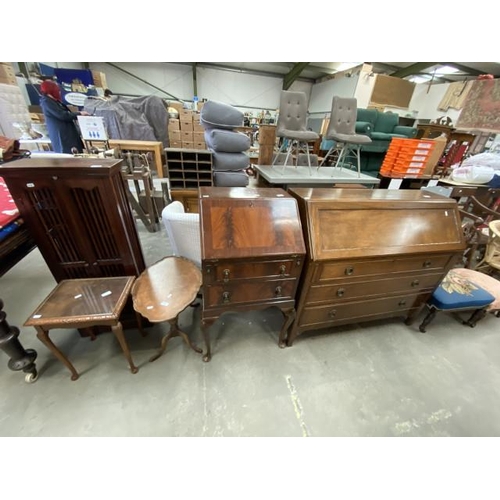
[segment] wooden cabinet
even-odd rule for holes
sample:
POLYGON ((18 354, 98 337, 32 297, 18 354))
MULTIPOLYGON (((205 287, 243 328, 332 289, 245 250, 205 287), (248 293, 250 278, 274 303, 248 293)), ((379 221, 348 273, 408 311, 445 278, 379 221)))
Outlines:
POLYGON ((297 297, 297 315, 286 344, 291 345, 297 336, 305 331, 391 317, 406 316, 408 321, 420 310, 444 275, 456 262, 465 248, 456 201, 426 192, 409 190, 376 190, 305 188, 294 188, 289 191, 298 201, 307 249, 307 257, 297 297))
POLYGON ((133 215, 127 198, 125 185, 121 172, 121 160, 65 158, 61 159, 27 159, 16 161, 2 167, 2 175, 31 234, 57 282, 65 279, 120 276, 137 276, 146 268, 133 215))
POLYGON ((198 189, 176 189, 170 191, 170 197, 172 201, 177 201, 181 202, 184 206, 185 212, 194 213, 199 213, 199 205, 198 198, 199 196, 198 189))
POLYGON ((453 127, 445 125, 433 124, 428 124, 417 124, 417 133, 416 138, 421 139, 433 139, 439 136, 444 133, 449 141, 450 136, 454 129, 453 127))
POLYGON ((279 344, 284 346, 288 329, 295 316, 295 297, 299 278, 302 271, 305 253, 305 247, 299 214, 296 200, 280 188, 245 188, 201 187, 199 200, 202 246, 203 299, 202 322, 207 347, 206 362, 211 356, 208 329, 218 317, 227 311, 246 311, 274 306, 279 307, 285 315, 285 321, 279 335, 279 344))

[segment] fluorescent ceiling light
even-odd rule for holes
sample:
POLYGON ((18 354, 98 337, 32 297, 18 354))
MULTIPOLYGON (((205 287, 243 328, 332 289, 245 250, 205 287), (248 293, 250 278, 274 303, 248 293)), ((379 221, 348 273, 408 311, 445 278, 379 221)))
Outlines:
POLYGON ((353 68, 362 64, 364 63, 360 62, 343 62, 345 63, 341 63, 336 69, 337 72, 344 71, 353 68))
POLYGON ((410 81, 418 84, 419 83, 425 83, 431 80, 431 77, 429 76, 425 76, 419 75, 417 76, 413 76, 408 80, 410 81))
POLYGON ((435 69, 436 74, 444 75, 449 74, 453 74, 459 72, 460 70, 456 68, 449 66, 438 66, 436 70, 435 69))

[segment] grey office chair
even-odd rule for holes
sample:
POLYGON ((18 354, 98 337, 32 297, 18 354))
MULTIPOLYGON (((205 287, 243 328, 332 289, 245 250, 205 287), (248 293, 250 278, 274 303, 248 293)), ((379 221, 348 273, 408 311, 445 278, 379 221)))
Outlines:
POLYGON ((335 95, 332 100, 332 107, 329 125, 324 139, 336 141, 322 161, 318 168, 319 169, 333 152, 337 152, 337 159, 334 166, 342 168, 346 158, 350 156, 356 158, 357 164, 358 178, 360 175, 360 145, 371 143, 371 138, 365 135, 356 134, 355 130, 357 111, 357 102, 356 98, 342 98, 335 95))
POLYGON ((305 92, 291 91, 282 91, 281 94, 279 112, 276 135, 289 141, 283 140, 280 148, 273 160, 272 166, 274 166, 277 160, 288 144, 282 172, 284 172, 288 163, 289 155, 294 153, 297 159, 302 149, 307 154, 307 164, 311 173, 311 163, 309 153, 308 141, 318 140, 319 136, 316 132, 306 130, 307 116, 307 100, 305 92))

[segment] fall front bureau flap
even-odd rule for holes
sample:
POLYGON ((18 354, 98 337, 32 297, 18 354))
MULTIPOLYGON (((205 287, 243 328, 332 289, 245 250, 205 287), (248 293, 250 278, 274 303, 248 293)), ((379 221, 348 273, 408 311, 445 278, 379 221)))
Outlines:
POLYGON ((200 215, 202 235, 202 260, 207 260, 281 256, 293 254, 302 255, 306 252, 300 219, 296 200, 283 190, 278 188, 238 188, 204 187, 200 191, 200 215))
POLYGON ((416 253, 462 251, 465 247, 456 201, 435 194, 413 190, 295 188, 290 190, 291 194, 297 198, 303 225, 306 230, 306 241, 311 259, 317 261, 361 257, 416 253))

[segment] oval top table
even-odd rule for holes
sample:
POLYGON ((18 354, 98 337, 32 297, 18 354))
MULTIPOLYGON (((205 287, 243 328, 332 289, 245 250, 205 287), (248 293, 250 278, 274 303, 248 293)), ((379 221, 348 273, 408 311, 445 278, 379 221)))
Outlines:
POLYGON ((170 323, 170 331, 162 340, 159 352, 150 359, 150 363, 157 359, 165 352, 168 341, 173 337, 181 336, 188 346, 198 353, 202 353, 202 350, 192 343, 187 334, 178 327, 178 315, 195 300, 202 283, 202 277, 201 272, 194 262, 183 257, 171 256, 162 259, 146 269, 136 280, 132 288, 133 308, 141 315, 153 323, 166 321, 170 323))

